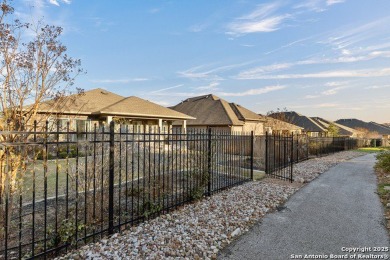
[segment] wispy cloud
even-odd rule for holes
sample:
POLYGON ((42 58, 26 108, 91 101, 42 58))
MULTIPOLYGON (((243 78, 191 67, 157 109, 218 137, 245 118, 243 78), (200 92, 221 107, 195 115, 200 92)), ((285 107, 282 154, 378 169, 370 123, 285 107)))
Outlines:
POLYGON ((264 94, 275 91, 279 90, 284 89, 287 87, 285 86, 277 85, 275 86, 269 86, 262 88, 254 89, 250 89, 246 91, 240 92, 221 92, 217 93, 218 95, 223 96, 244 96, 259 95, 264 94))
POLYGON ((340 108, 341 106, 340 104, 336 103, 318 103, 320 104, 316 104, 300 105, 291 105, 288 107, 294 109, 311 108, 340 108))
POLYGON ((390 85, 375 85, 371 86, 365 87, 365 89, 379 89, 386 88, 390 88, 390 85))
POLYGON ((218 82, 211 82, 210 84, 203 86, 196 87, 193 89, 200 90, 207 90, 214 91, 218 89, 216 87, 220 85, 220 83, 218 82))
POLYGON ((303 9, 316 12, 321 12, 326 11, 325 4, 326 3, 322 0, 307 0, 302 2, 302 1, 294 6, 295 9, 303 9))
POLYGON ((385 68, 381 69, 374 69, 352 70, 325 71, 315 73, 297 74, 290 74, 270 75, 256 74, 238 77, 236 79, 289 79, 312 78, 341 78, 346 77, 344 78, 363 77, 377 77, 390 76, 390 68, 385 68))
POLYGON ((269 18, 263 19, 259 21, 247 22, 243 22, 233 23, 229 26, 230 32, 229 30, 228 34, 244 34, 262 32, 270 32, 275 31, 280 29, 280 27, 278 27, 281 23, 287 16, 274 16, 269 18))
POLYGON ((311 95, 309 94, 305 96, 304 95, 304 99, 313 99, 320 98, 325 96, 329 96, 337 94, 341 90, 348 88, 348 81, 332 81, 324 84, 324 86, 329 88, 323 91, 319 94, 311 95))
POLYGON ((284 45, 273 50, 269 51, 265 53, 267 55, 278 51, 295 45, 312 39, 314 37, 312 36, 308 37, 307 37, 293 41, 284 45))
POLYGON ((307 95, 303 97, 306 99, 313 99, 318 98, 321 96, 319 95, 307 95))
POLYGON ((170 87, 165 88, 150 92, 154 94, 157 93, 165 91, 172 89, 178 88, 184 86, 184 84, 181 84, 177 85, 170 87))
POLYGON ((264 75, 273 72, 278 71, 289 68, 294 64, 291 63, 279 63, 281 64, 277 64, 262 66, 247 70, 239 73, 237 77, 241 79, 253 77, 251 76, 255 75, 264 75))
POLYGON ((346 1, 347 0, 327 0, 326 3, 326 5, 330 6, 331 5, 342 3, 346 1))
POLYGON ((255 45, 251 44, 242 44, 239 46, 248 47, 255 47, 255 45))
POLYGON ((342 88, 343 90, 343 87, 335 87, 337 88, 333 88, 323 91, 321 94, 326 96, 333 95, 337 94, 342 88))
POLYGON ((332 82, 328 82, 324 84, 324 86, 329 87, 337 87, 344 86, 350 82, 346 81, 330 81, 332 82))
POLYGON ((53 5, 60 6, 60 5, 59 1, 60 2, 67 4, 71 4, 71 1, 69 0, 60 0, 62 1, 54 0, 48 0, 49 3, 53 5))
POLYGON ((331 32, 325 40, 318 41, 320 43, 327 44, 337 49, 343 49, 352 46, 369 39, 374 39, 379 36, 383 39, 383 32, 387 31, 387 28, 390 21, 390 15, 364 24, 358 25, 354 24, 346 27, 341 28, 334 32, 331 32))
POLYGON ((281 5, 278 3, 271 3, 257 6, 255 10, 250 13, 243 16, 237 18, 227 26, 228 31, 225 33, 232 35, 242 35, 252 33, 266 32, 270 32, 275 31, 279 29, 283 21, 291 15, 287 14, 274 14, 281 5))
POLYGON ((126 79, 103 79, 91 80, 91 82, 96 83, 106 83, 117 84, 115 83, 123 84, 133 82, 138 82, 147 81, 151 79, 145 78, 128 78, 126 79))
POLYGON ((161 11, 161 9, 159 8, 153 8, 147 11, 150 12, 148 13, 155 14, 161 11))
POLYGON ((219 81, 224 79, 220 74, 220 73, 231 70, 232 69, 237 68, 248 65, 256 61, 249 61, 247 62, 239 63, 235 64, 227 65, 216 67, 213 68, 211 64, 197 66, 186 70, 177 72, 180 78, 181 77, 196 80, 206 80, 219 81))

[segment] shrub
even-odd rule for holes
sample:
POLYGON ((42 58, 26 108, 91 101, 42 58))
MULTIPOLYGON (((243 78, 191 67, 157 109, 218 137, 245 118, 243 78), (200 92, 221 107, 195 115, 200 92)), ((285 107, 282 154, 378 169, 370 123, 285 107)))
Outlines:
POLYGON ((376 155, 377 161, 375 167, 376 169, 381 170, 387 173, 390 173, 390 151, 385 151, 376 155))

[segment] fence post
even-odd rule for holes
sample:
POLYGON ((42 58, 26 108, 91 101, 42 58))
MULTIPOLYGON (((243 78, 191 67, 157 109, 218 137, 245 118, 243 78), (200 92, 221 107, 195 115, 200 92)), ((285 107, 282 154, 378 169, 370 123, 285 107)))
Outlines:
POLYGON ((114 121, 110 121, 110 134, 109 138, 110 138, 109 160, 109 194, 108 211, 109 217, 108 215, 109 223, 109 234, 113 234, 114 232, 114 172, 115 148, 114 150, 115 143, 114 126, 114 121))
POLYGON ((290 182, 293 182, 293 166, 294 162, 293 159, 294 151, 293 153, 294 149, 294 135, 292 132, 291 139, 291 150, 290 165, 291 163, 290 168, 291 166, 290 171, 290 182))
POLYGON ((254 176, 253 172, 254 156, 254 133, 255 132, 251 131, 251 145, 250 158, 251 162, 250 160, 251 167, 250 165, 251 173, 250 171, 251 176, 251 180, 253 180, 254 176))
POLYGON ((212 177, 212 168, 211 170, 212 164, 211 166, 212 160, 212 130, 210 127, 208 130, 208 153, 207 157, 208 161, 208 168, 207 166, 208 172, 208 191, 207 195, 210 196, 211 194, 212 187, 211 183, 212 177))
POLYGON ((268 174, 268 132, 266 132, 265 139, 265 173, 268 174))

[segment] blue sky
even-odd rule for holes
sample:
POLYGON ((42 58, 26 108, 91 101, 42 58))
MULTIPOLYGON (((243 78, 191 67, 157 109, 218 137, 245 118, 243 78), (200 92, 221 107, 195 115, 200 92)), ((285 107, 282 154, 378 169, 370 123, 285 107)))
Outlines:
POLYGON ((355 118, 382 123, 390 122, 390 0, 325 0, 247 1, 243 0, 215 1, 199 0, 195 1, 69 0, 14 0, 15 14, 23 20, 31 22, 43 16, 46 23, 62 26, 64 30, 62 41, 67 45, 70 56, 81 59, 87 74, 77 78, 75 86, 88 90, 99 87, 126 96, 138 96, 165 106, 174 105, 189 97, 212 93, 231 102, 240 104, 256 112, 264 114, 271 110, 286 108, 310 116, 318 116, 333 120, 344 118, 355 118))

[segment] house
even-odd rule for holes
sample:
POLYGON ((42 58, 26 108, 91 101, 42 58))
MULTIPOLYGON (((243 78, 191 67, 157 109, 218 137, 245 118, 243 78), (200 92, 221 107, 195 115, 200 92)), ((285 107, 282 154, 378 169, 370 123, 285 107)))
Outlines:
POLYGON ((390 139, 390 127, 373 122, 365 122, 361 120, 355 119, 340 119, 336 121, 338 124, 347 126, 351 128, 360 130, 365 136, 360 136, 362 137, 375 138, 382 138, 387 140, 390 139))
POLYGON ((289 123, 300 127, 303 128, 302 132, 307 134, 308 136, 315 137, 327 136, 327 128, 323 125, 320 124, 313 119, 293 111, 289 111, 291 112, 278 112, 270 114, 269 117, 284 121, 289 123))
POLYGON ((266 131, 270 134, 276 134, 274 135, 282 134, 280 135, 289 134, 301 134, 304 129, 302 127, 291 124, 287 122, 270 117, 259 114, 259 116, 263 117, 266 120, 264 124, 265 130, 266 131))
POLYGON ((63 102, 58 102, 58 100, 51 100, 41 103, 37 112, 38 115, 49 117, 50 122, 57 123, 61 129, 69 123, 70 129, 76 129, 89 130, 95 124, 102 125, 109 124, 112 120, 136 126, 145 129, 149 126, 157 126, 161 129, 169 129, 174 121, 184 128, 186 127, 186 121, 195 118, 182 113, 134 96, 124 97, 103 89, 98 88, 80 94, 68 96, 63 98, 63 102))
MULTIPOLYGON (((360 134, 361 133, 357 130, 344 125, 338 124, 337 122, 333 122, 322 118, 320 117, 312 117, 310 118, 316 122, 316 123, 320 125, 324 128, 327 129, 332 125, 334 125, 338 130, 338 136, 343 137, 358 137, 360 134)), ((328 136, 330 136, 332 134, 328 132, 328 136)))
POLYGON ((212 94, 189 98, 170 108, 176 111, 189 115, 197 119, 187 121, 187 127, 190 129, 201 129, 214 128, 238 133, 249 132, 253 131, 255 135, 260 135, 264 133, 264 125, 265 119, 257 114, 235 103, 231 103, 212 94))

